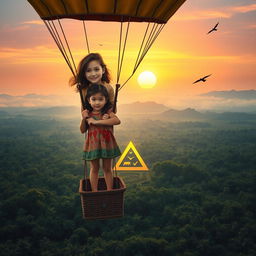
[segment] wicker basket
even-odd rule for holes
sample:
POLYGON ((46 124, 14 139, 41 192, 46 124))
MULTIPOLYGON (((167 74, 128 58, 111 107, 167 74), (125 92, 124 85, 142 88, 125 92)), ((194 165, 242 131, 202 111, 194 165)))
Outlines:
POLYGON ((126 185, 120 177, 114 177, 114 189, 109 191, 106 190, 106 185, 104 177, 100 177, 98 181, 98 192, 92 192, 90 183, 89 179, 84 179, 80 180, 79 192, 81 196, 81 201, 83 216, 86 219, 104 219, 120 217, 124 216, 124 192, 126 189, 126 185))

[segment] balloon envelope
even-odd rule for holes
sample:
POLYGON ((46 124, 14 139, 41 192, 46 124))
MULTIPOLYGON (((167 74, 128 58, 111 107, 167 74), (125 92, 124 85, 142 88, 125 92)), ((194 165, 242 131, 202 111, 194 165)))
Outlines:
POLYGON ((162 24, 166 23, 186 0, 28 0, 28 1, 43 20, 52 20, 56 19, 69 18, 83 20, 115 21, 123 22, 127 21, 142 22, 152 22, 162 24))

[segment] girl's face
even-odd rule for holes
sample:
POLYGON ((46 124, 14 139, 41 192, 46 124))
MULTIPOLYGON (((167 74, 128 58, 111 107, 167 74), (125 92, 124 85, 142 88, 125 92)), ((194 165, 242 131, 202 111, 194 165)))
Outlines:
POLYGON ((85 72, 86 79, 91 83, 101 83, 102 77, 104 73, 105 70, 102 67, 98 61, 94 60, 90 62, 89 61, 87 68, 85 72))
POLYGON ((93 95, 88 99, 89 103, 95 112, 96 111, 101 111, 101 109, 105 106, 106 102, 106 100, 105 96, 100 93, 97 93, 93 95))

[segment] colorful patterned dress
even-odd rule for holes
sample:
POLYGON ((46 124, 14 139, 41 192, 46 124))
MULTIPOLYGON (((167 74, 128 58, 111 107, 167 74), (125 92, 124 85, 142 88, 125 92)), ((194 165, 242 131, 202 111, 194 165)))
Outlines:
MULTIPOLYGON (((90 125, 88 129, 86 138, 84 146, 83 159, 88 160, 92 160, 102 158, 114 158, 121 155, 121 153, 119 148, 113 135, 113 126, 104 126, 102 125, 98 126, 94 125, 90 125)), ((96 113, 92 112, 88 114, 90 115, 89 116, 97 120, 101 120, 102 118, 102 114, 100 113, 96 113)))

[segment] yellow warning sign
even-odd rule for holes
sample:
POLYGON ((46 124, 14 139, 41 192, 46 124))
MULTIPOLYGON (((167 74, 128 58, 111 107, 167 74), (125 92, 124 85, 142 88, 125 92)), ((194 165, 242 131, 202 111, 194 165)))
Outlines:
POLYGON ((131 140, 119 159, 115 166, 116 170, 123 171, 148 171, 148 168, 140 155, 132 142, 131 140))

